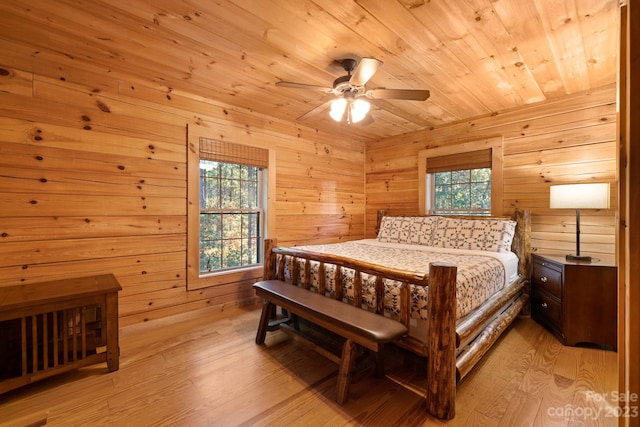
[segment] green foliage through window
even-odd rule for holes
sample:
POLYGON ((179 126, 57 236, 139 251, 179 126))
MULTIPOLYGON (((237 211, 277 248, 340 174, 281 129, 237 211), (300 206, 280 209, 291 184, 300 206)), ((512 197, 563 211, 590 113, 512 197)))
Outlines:
POLYGON ((262 170, 258 167, 204 160, 200 160, 200 272, 204 273, 259 264, 261 260, 262 223, 263 213, 261 202, 262 170))
POLYGON ((436 172, 430 175, 431 188, 430 207, 432 212, 438 214, 490 214, 491 210, 491 168, 486 168, 436 172))

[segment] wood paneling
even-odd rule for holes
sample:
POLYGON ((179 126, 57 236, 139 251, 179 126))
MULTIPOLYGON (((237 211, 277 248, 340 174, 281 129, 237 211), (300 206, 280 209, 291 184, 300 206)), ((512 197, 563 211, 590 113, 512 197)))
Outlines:
MULTIPOLYGON (((377 57, 385 63, 367 84, 367 88, 430 89, 431 97, 425 102, 389 100, 374 100, 371 115, 375 120, 369 125, 340 126, 324 112, 303 121, 310 127, 360 142, 403 134, 559 98, 616 83, 619 0, 553 2, 530 0, 435 2, 411 0, 360 0, 347 2, 332 0, 197 1, 97 0, 79 3, 66 0, 7 0, 0 3, 0 47, 4 65, 13 66, 10 79, 1 83, 26 101, 32 90, 45 97, 57 97, 54 81, 62 80, 91 88, 94 95, 84 94, 95 104, 89 111, 94 113, 102 92, 126 94, 153 89, 155 102, 187 93, 214 100, 292 123, 300 116, 333 97, 324 93, 274 86, 279 79, 330 87, 335 78, 347 74, 333 60, 347 58, 377 57)), ((106 106, 114 111, 127 108, 111 96, 106 106)), ((148 121, 127 124, 127 129, 148 125, 148 121)), ((180 106, 184 112, 200 109, 180 106)), ((159 122, 157 130, 172 124, 159 122)))
POLYGON ((581 250, 589 254, 614 256, 615 252, 615 239, 617 199, 616 190, 616 159, 617 152, 615 118, 616 100, 615 87, 610 86, 597 91, 577 94, 561 101, 547 102, 521 109, 502 112, 494 117, 481 118, 368 143, 366 156, 367 236, 374 236, 378 209, 384 209, 392 213, 414 213, 419 211, 418 201, 419 179, 417 161, 419 152, 426 149, 456 144, 493 136, 504 136, 503 195, 502 213, 509 214, 515 207, 532 210, 532 250, 554 254, 563 254, 575 251, 575 212, 570 210, 549 210, 549 186, 553 184, 592 181, 609 182, 612 186, 611 209, 602 211, 582 210, 581 215, 581 250))
POLYGON ((5 66, 0 82, 0 286, 112 272, 124 286, 120 296, 121 324, 125 325, 210 306, 223 307, 254 302, 252 279, 187 292, 186 256, 187 226, 186 124, 196 127, 217 138, 274 149, 277 186, 271 196, 275 201, 275 237, 283 243, 294 244, 348 240, 364 236, 364 145, 359 141, 346 140, 190 94, 175 93, 125 80, 105 81, 100 75, 72 82, 5 66))

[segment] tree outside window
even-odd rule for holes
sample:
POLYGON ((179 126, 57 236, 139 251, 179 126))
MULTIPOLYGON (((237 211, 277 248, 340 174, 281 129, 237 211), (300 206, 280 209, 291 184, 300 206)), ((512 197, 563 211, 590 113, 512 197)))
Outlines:
POLYGON ((491 168, 478 168, 452 171, 436 172, 429 175, 431 185, 430 212, 437 214, 475 214, 491 215, 491 168))
POLYGON ((263 169, 259 167, 200 159, 200 251, 199 269, 202 274, 218 271, 255 265, 261 262, 261 247, 264 210, 261 202, 262 198, 263 169))

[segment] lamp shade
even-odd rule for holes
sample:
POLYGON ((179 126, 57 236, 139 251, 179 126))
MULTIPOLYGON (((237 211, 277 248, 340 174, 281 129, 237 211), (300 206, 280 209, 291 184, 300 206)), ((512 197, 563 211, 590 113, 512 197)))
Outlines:
POLYGON ((331 102, 331 106, 330 115, 335 121, 341 121, 347 106, 347 101, 343 98, 339 98, 331 102))
POLYGON ((609 209, 610 198, 609 191, 611 186, 607 183, 587 183, 585 184, 554 185, 550 187, 550 208, 585 209, 609 209))
POLYGON ((370 104, 366 101, 361 99, 357 99, 350 105, 351 109, 351 122, 355 123, 359 122, 364 119, 366 115, 370 109, 370 104))
POLYGON ((346 112, 346 120, 347 124, 356 123, 364 119, 370 109, 370 103, 365 100, 359 99, 353 99, 337 98, 331 104, 330 115, 332 119, 339 122, 342 121, 346 112))

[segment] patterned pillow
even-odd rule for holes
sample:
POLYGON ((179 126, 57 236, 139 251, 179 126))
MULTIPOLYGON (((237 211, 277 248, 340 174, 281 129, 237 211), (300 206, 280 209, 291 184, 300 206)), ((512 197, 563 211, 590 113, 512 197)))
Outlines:
POLYGON ((397 217, 382 217, 380 228, 377 238, 380 242, 406 243, 432 246, 435 232, 438 224, 439 217, 435 216, 420 217, 401 216, 397 217))
POLYGON ((469 220, 450 218, 440 218, 434 239, 434 246, 447 248, 491 251, 496 252, 509 252, 515 231, 516 222, 507 220, 469 220))
POLYGON ((396 219, 399 224, 399 232, 397 240, 397 243, 410 243, 411 233, 411 229, 413 221, 413 217, 399 217, 396 219))
POLYGON ((387 242, 391 231, 392 223, 393 219, 394 218, 385 216, 381 219, 380 226, 377 237, 378 240, 381 241, 387 242))
POLYGON ((435 216, 427 216, 425 217, 414 217, 413 220, 410 231, 409 243, 429 246, 433 246, 435 232, 437 228, 439 217, 435 216))
POLYGON ((382 242, 397 243, 410 243, 410 233, 413 217, 383 217, 381 223, 378 235, 378 240, 382 242))

